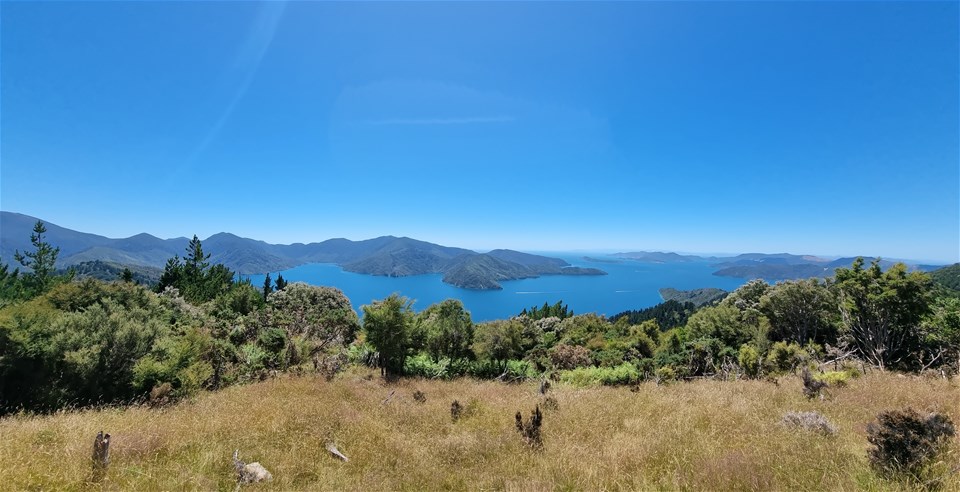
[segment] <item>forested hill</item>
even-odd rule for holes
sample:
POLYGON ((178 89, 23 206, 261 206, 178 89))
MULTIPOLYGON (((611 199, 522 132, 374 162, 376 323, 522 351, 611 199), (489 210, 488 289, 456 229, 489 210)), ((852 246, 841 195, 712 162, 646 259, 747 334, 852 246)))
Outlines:
MULTIPOLYGON (((500 289, 500 281, 550 275, 604 275, 602 270, 572 267, 565 260, 501 249, 482 254, 467 249, 444 246, 404 237, 387 236, 358 241, 337 238, 316 243, 279 245, 241 237, 228 233, 218 233, 203 241, 204 249, 211 254, 210 262, 222 264, 239 274, 253 274, 279 271, 308 263, 334 263, 351 272, 384 276, 404 276, 426 274, 444 274, 443 281, 459 287, 475 289, 500 289)), ((144 233, 120 240, 75 231, 45 222, 47 230, 45 240, 61 249, 57 265, 61 268, 82 264, 115 265, 138 267, 163 268, 167 260, 175 255, 182 255, 189 241, 185 238, 161 239, 144 233)), ((30 235, 37 218, 10 212, 0 212, 0 258, 11 259, 16 250, 25 251, 30 249, 30 235)))
POLYGON ((956 263, 930 272, 930 276, 935 283, 949 290, 960 292, 960 263, 956 263))
MULTIPOLYGON (((644 263, 679 263, 702 262, 708 263, 716 270, 713 275, 747 279, 763 279, 769 281, 792 280, 814 277, 825 278, 833 275, 836 269, 849 266, 856 258, 852 257, 829 259, 811 255, 800 255, 785 253, 768 254, 764 253, 747 253, 734 256, 708 256, 680 255, 675 253, 639 251, 641 252, 618 253, 611 256, 619 260, 634 261, 644 263)), ((906 263, 911 270, 930 271, 938 269, 940 265, 926 265, 904 260, 880 259, 880 267, 885 270, 899 262, 906 263)), ((868 264, 876 258, 863 257, 868 264)))
POLYGON ((662 288, 658 290, 664 302, 672 300, 682 303, 691 302, 697 307, 723 299, 729 292, 716 288, 705 288, 683 291, 672 288, 662 288))

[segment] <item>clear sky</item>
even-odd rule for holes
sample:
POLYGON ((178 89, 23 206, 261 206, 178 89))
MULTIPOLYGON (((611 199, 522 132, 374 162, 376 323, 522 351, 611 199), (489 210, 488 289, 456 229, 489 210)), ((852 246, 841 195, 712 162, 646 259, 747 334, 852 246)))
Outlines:
POLYGON ((277 243, 403 235, 454 246, 535 250, 670 250, 688 252, 786 252, 831 255, 865 255, 955 262, 960 260, 960 41, 958 2, 319 3, 155 2, 5 2, 0 3, 2 54, 0 61, 0 209, 33 215, 69 228, 119 238, 145 231, 161 237, 206 236, 222 231, 277 243))

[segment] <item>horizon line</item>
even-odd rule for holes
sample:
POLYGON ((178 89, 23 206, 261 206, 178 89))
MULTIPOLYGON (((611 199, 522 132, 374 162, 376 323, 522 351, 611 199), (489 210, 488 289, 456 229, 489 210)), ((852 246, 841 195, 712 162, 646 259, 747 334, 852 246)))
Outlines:
MULTIPOLYGON (((445 247, 467 249, 481 254, 500 249, 504 249, 534 254, 538 253, 561 254, 580 254, 589 253, 611 255, 626 253, 670 253, 697 256, 707 260, 711 257, 726 258, 749 254, 759 254, 768 255, 787 254, 795 256, 811 256, 831 260, 846 258, 880 259, 884 260, 926 265, 952 265, 960 261, 926 258, 905 258, 894 256, 855 254, 834 254, 792 253, 784 251, 766 252, 755 250, 739 252, 703 252, 649 248, 613 248, 607 247, 585 248, 580 247, 571 249, 557 248, 531 248, 515 249, 507 247, 481 248, 470 246, 452 246, 404 235, 385 234, 361 239, 353 239, 343 236, 308 242, 298 241, 287 243, 277 242, 273 243, 266 240, 242 236, 228 231, 221 231, 210 235, 200 241, 206 241, 215 236, 223 234, 230 235, 241 239, 260 242, 276 246, 288 246, 298 244, 309 245, 334 240, 344 240, 354 242, 359 242, 383 238, 407 239, 434 244, 445 247)), ((124 237, 111 237, 95 233, 73 229, 23 213, 1 210, 0 213, 19 215, 77 233, 94 235, 113 240, 121 240, 143 235, 147 235, 163 241, 191 238, 187 236, 180 236, 165 238, 144 231, 124 237)), ((0 237, 4 236, 0 230, 0 237)))

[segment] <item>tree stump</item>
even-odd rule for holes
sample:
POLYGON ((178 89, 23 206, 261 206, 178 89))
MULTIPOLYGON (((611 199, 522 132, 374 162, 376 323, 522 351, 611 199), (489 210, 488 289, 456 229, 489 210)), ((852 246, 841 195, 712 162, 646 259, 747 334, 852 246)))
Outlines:
POLYGON ((545 379, 542 379, 540 383, 539 392, 541 395, 545 395, 550 388, 550 384, 549 380, 545 379))
POLYGON ((105 474, 109 463, 109 457, 110 435, 100 431, 95 438, 92 456, 93 481, 100 481, 105 474))
POLYGON ((461 416, 463 411, 463 407, 458 400, 454 400, 451 405, 450 412, 451 410, 451 417, 453 422, 457 422, 461 416))

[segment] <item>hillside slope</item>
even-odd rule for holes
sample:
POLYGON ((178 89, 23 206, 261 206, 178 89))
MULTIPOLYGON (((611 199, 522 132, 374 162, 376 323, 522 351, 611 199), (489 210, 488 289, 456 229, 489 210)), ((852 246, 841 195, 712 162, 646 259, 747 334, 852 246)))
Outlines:
POLYGON ((930 275, 934 282, 943 287, 955 291, 960 291, 960 263, 956 263, 930 272, 930 275))
MULTIPOLYGON (((872 373, 832 392, 827 402, 803 398, 798 378, 786 377, 777 385, 761 381, 703 381, 663 386, 645 382, 635 394, 624 388, 575 389, 558 383, 548 395, 556 405, 543 407, 542 450, 528 448, 514 428, 514 415, 519 411, 526 417, 543 399, 535 382, 515 384, 461 380, 450 382, 405 380, 389 385, 365 371, 354 371, 328 382, 318 376, 285 377, 206 394, 164 410, 141 407, 58 413, 50 416, 15 416, 0 420, 0 435, 17 437, 0 441, 0 456, 6 465, 2 482, 8 490, 78 490, 90 488, 90 450, 93 437, 102 430, 112 435, 111 460, 102 487, 108 490, 232 490, 236 488, 231 458, 236 449, 244 462, 258 461, 273 474, 274 481, 242 487, 251 490, 682 490, 898 490, 902 487, 879 476, 868 466, 866 428, 881 411, 909 406, 947 413, 957 422, 960 387, 953 381, 872 373), (821 411, 840 431, 833 438, 789 428, 780 423, 786 411, 821 411), (331 440, 350 461, 337 461, 324 449, 331 440), (451 419, 450 405, 456 399, 465 409, 457 422, 451 419), (425 403, 413 400, 415 390, 425 393, 425 403)), ((942 490, 960 490, 960 475, 951 475, 942 490)), ((947 455, 948 468, 960 467, 960 452, 947 455)))

